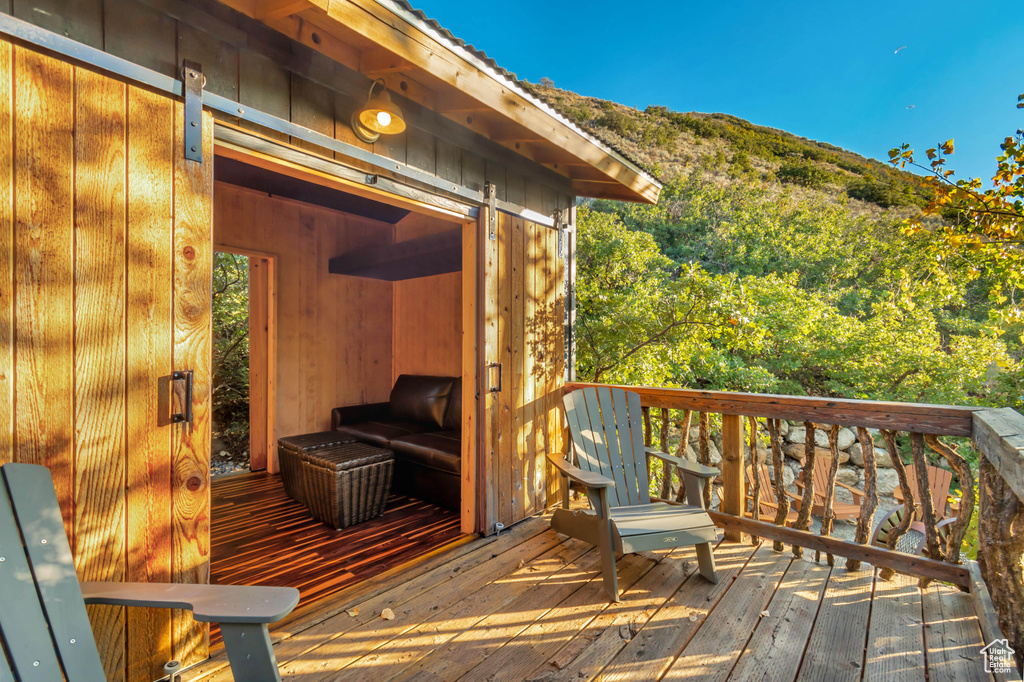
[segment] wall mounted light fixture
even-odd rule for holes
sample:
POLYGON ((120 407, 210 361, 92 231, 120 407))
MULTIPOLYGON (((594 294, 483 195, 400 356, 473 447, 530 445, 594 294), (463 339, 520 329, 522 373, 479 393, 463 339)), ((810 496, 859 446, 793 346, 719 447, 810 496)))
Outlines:
POLYGON ((378 78, 371 84, 366 103, 352 114, 351 126, 357 137, 361 140, 368 143, 376 142, 382 134, 389 135, 401 133, 407 128, 402 110, 392 102, 383 78, 378 78), (380 85, 380 93, 374 96, 374 91, 380 85))

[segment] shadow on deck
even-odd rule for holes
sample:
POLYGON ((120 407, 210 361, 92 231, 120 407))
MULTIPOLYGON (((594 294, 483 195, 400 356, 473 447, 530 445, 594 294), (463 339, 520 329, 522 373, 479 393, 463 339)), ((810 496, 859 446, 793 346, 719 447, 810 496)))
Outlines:
MULTIPOLYGON (((284 680, 446 681, 555 680, 787 680, 990 679, 983 669, 981 632, 968 595, 952 586, 935 582, 922 591, 915 580, 898 574, 891 582, 879 579, 869 565, 850 573, 838 556, 835 567, 813 562, 813 551, 796 560, 790 551, 775 553, 770 544, 720 543, 716 551, 720 583, 714 586, 698 576, 693 548, 625 556, 617 562, 624 601, 610 605, 602 591, 597 550, 549 531, 546 517, 529 519, 500 536, 477 540, 320 601, 315 609, 295 614, 271 629, 284 680), (392 621, 381 618, 385 608, 394 612, 392 621)), ((222 652, 186 676, 190 680, 231 680, 222 652)))

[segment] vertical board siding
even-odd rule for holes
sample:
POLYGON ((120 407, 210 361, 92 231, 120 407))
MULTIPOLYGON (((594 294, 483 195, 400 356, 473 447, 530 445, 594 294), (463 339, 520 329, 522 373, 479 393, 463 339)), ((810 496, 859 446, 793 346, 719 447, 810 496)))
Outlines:
POLYGON ((499 521, 507 525, 523 519, 545 507, 554 496, 558 483, 546 462, 546 452, 562 450, 560 398, 564 369, 564 297, 561 285, 564 274, 558 256, 558 233, 547 228, 504 213, 498 213, 498 239, 489 247, 497 252, 497 264, 488 266, 487 278, 489 310, 495 318, 494 343, 488 343, 488 361, 502 362, 505 370, 503 391, 496 395, 496 405, 488 431, 494 466, 486 475, 499 521))
MULTIPOLYGON (((79 577, 84 580, 205 581, 208 568, 210 204, 212 164, 189 168, 179 159, 175 188, 175 131, 183 128, 182 116, 175 117, 173 101, 0 40, 0 168, 5 168, 0 181, 0 460, 43 464, 51 470, 79 577), (179 361, 198 371, 192 432, 170 424, 169 379, 176 353, 179 361)), ((180 618, 176 628, 169 611, 90 606, 89 612, 108 680, 150 680, 160 676, 162 664, 176 656, 193 661, 206 655, 204 629, 180 618)), ((203 118, 208 158, 212 158, 212 117, 203 118)))
MULTIPOLYGON (((213 121, 207 112, 203 117, 203 165, 184 160, 184 105, 175 102, 173 265, 173 369, 193 371, 193 422, 174 430, 172 441, 172 577, 174 582, 205 583, 209 581, 210 517, 211 359, 211 314, 213 147, 213 121)), ((196 625, 189 611, 175 610, 173 614, 173 652, 175 658, 187 666, 205 658, 208 650, 208 627, 196 625)), ((184 411, 176 390, 175 411, 184 411)))
POLYGON ((13 115, 12 44, 0 41, 0 465, 13 460, 14 442, 14 267, 15 263, 14 254, 15 235, 14 230, 13 115))
POLYGON ((15 358, 16 426, 15 461, 45 465, 53 471, 57 495, 73 550, 73 485, 74 481, 73 438, 74 390, 73 367, 73 153, 73 70, 70 65, 22 48, 15 48, 15 257, 15 358))
MULTIPOLYGON (((75 411, 74 416, 75 505, 76 570, 81 579, 95 581, 124 581, 126 572, 125 511, 125 263, 126 88, 124 84, 78 68, 75 73, 74 338, 75 411)), ((95 606, 88 608, 94 629, 106 635, 97 640, 108 681, 125 679, 125 607, 95 606)))
MULTIPOLYGON (((482 406, 484 413, 484 439, 485 451, 479 456, 483 467, 484 499, 483 532, 488 534, 494 531, 494 523, 500 520, 498 510, 500 496, 497 469, 499 458, 498 448, 501 441, 499 437, 500 420, 498 395, 490 390, 494 385, 495 373, 489 365, 499 358, 498 341, 499 287, 498 240, 489 238, 488 216, 491 209, 482 206, 479 219, 483 224, 483 242, 480 246, 483 255, 485 309, 481 311, 483 319, 484 362, 487 366, 482 369, 484 376, 483 382, 484 398, 482 406)), ((501 227, 499 212, 497 216, 498 223, 497 230, 501 227)))
MULTIPOLYGON (((172 252, 174 109, 173 101, 131 86, 128 91, 127 236, 127 357, 127 437, 126 441, 127 483, 127 580, 142 582, 171 582, 171 428, 153 428, 153 424, 167 424, 171 407, 160 397, 169 395, 166 380, 172 373, 172 252)), ((167 609, 132 609, 127 612, 128 680, 155 679, 162 675, 162 665, 172 659, 171 634, 172 613, 167 609)))
MULTIPOLYGON (((498 258, 498 339, 497 356, 493 359, 500 363, 502 375, 511 378, 512 332, 511 316, 512 272, 512 243, 511 216, 499 212, 497 236, 498 258)), ((513 507, 514 503, 513 464, 516 434, 513 430, 512 405, 513 387, 510 382, 502 386, 502 391, 497 394, 498 408, 497 452, 498 516, 502 523, 510 525, 514 518, 513 507)))

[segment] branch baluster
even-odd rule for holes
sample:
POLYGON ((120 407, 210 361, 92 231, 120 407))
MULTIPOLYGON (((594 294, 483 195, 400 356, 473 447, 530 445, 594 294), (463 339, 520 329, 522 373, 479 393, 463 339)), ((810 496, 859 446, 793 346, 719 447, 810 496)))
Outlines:
MULTIPOLYGON (((912 454, 915 468, 915 472, 918 494, 920 498, 922 521, 924 525, 926 541, 926 548, 929 557, 940 560, 944 558, 936 527, 937 520, 929 482, 924 440, 923 434, 918 433, 911 433, 912 454)), ((930 580, 922 579, 919 584, 922 588, 926 587, 930 580)))
MULTIPOLYGON (((669 453, 670 449, 669 443, 670 409, 662 407, 660 412, 661 416, 660 433, 660 448, 662 452, 669 453)), ((670 499, 674 471, 675 467, 671 466, 664 462, 661 462, 662 474, 661 499, 670 499)))
MULTIPOLYGON (((864 490, 865 496, 862 502, 855 535, 855 542, 865 545, 869 540, 875 511, 878 503, 877 482, 877 465, 873 440, 867 428, 859 426, 857 432, 864 459, 865 486, 864 490)), ((859 570, 861 562, 856 560, 848 560, 846 564, 848 570, 854 571, 859 570)))
MULTIPOLYGON (((897 432, 889 430, 882 430, 883 439, 890 454, 894 469, 896 470, 904 502, 904 513, 899 527, 889 533, 887 541, 887 549, 895 550, 899 539, 908 531, 917 513, 918 506, 913 496, 905 466, 899 453, 896 438, 897 432)), ((878 576, 885 580, 890 580, 896 572, 888 568, 883 568, 878 576)))
MULTIPOLYGON (((760 476, 758 475, 759 467, 757 456, 757 425, 756 418, 752 416, 747 418, 750 432, 749 445, 751 456, 751 466, 754 473, 752 491, 752 517, 755 521, 760 520, 760 499, 761 485, 760 476)), ((761 541, 757 536, 751 535, 751 542, 755 545, 761 541)), ((744 471, 746 466, 744 463, 744 471)))
MULTIPOLYGON (((768 419, 768 425, 775 477, 774 484, 778 507, 774 521, 776 525, 784 526, 789 513, 790 505, 789 497, 784 485, 783 460, 783 454, 780 437, 781 419, 768 419)), ((784 545, 780 540, 774 540, 773 545, 775 551, 783 551, 784 545)))
MULTIPOLYGON (((943 548, 945 559, 951 563, 960 563, 960 549, 965 535, 968 529, 975 505, 974 478, 968 462, 952 448, 938 440, 938 436, 927 433, 924 437, 925 444, 935 452, 945 458, 957 476, 962 492, 959 511, 956 519, 953 523, 946 539, 946 546, 943 548)), ((947 500, 941 500, 937 502, 944 506, 947 500)))
MULTIPOLYGON (((678 448, 676 454, 680 457, 685 458, 687 446, 689 442, 689 433, 693 414, 692 410, 685 410, 683 418, 679 425, 681 434, 678 448)), ((676 501, 681 503, 686 501, 685 494, 685 487, 681 485, 676 496, 676 501)))
MULTIPOLYGON (((830 466, 825 493, 825 504, 821 527, 821 536, 830 537, 835 519, 834 504, 835 486, 839 463, 839 450, 838 443, 839 425, 834 424, 830 426, 829 439, 831 457, 830 466)), ((827 553, 827 562, 829 566, 834 566, 834 557, 831 553, 827 553)), ((820 551, 815 552, 815 562, 820 561, 820 551)))
MULTIPOLYGON (((701 412, 699 420, 699 455, 700 463, 710 466, 710 440, 709 417, 708 412, 701 412)), ((703 494, 705 509, 711 509, 711 483, 710 479, 704 479, 703 483, 704 487, 703 494)))
MULTIPOLYGON (((806 420, 804 424, 806 441, 805 442, 805 459, 802 471, 802 476, 804 489, 797 520, 794 526, 797 530, 807 531, 810 527, 812 510, 814 498, 814 482, 813 475, 815 459, 815 423, 806 420)), ((800 558, 803 554, 803 548, 794 544, 793 553, 795 557, 800 558)))

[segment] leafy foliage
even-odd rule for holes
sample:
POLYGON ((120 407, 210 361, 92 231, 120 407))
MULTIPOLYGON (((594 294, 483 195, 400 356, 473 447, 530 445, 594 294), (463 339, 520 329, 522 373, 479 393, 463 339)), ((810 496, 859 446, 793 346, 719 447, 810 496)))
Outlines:
POLYGON ((812 188, 822 188, 834 178, 831 173, 810 162, 784 162, 776 173, 777 177, 781 182, 797 184, 812 188))
POLYGON ((248 260, 245 256, 216 252, 214 257, 212 310, 213 332, 213 389, 212 394, 213 438, 220 440, 231 452, 240 453, 249 447, 249 407, 248 260))
POLYGON ((991 324, 996 303, 984 295, 989 281, 969 256, 935 263, 928 250, 928 234, 903 235, 900 219, 856 216, 849 209, 831 202, 780 195, 769 186, 750 183, 722 186, 695 172, 690 177, 667 183, 657 206, 598 201, 579 211, 579 376, 586 379, 718 389, 961 404, 1020 405, 1021 344, 1006 328, 991 324))
MULTIPOLYGON (((1002 153, 996 157, 996 168, 990 187, 984 190, 982 179, 955 179, 953 170, 946 168, 947 159, 955 153, 952 139, 926 150, 929 166, 917 163, 912 149, 906 144, 889 152, 891 164, 901 168, 911 165, 927 172, 924 181, 932 194, 921 215, 912 217, 905 222, 907 234, 928 233, 932 238, 929 243, 931 254, 939 262, 971 253, 990 280, 989 297, 1002 309, 997 311, 1002 322, 1020 327, 1024 320, 1024 303, 1020 293, 1024 283, 1024 129, 1018 129, 1015 135, 1006 137, 1001 146, 1002 153), (938 223, 926 223, 927 216, 941 216, 944 220, 938 223)), ((1024 93, 1018 97, 1018 108, 1024 109, 1024 93)))

